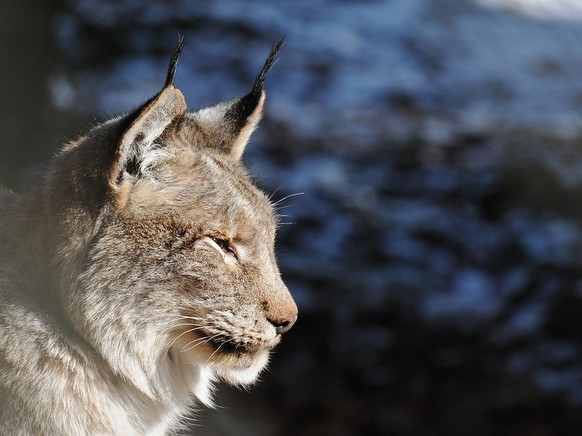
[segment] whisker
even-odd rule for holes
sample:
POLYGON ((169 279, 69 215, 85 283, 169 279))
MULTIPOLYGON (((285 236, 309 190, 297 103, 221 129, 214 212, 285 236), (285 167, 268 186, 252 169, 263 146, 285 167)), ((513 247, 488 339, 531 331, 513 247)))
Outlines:
POLYGON ((189 319, 198 321, 202 321, 205 319, 201 317, 191 316, 190 316, 185 315, 180 318, 185 319, 189 319))
POLYGON ((207 337, 202 337, 204 338, 198 338, 189 342, 185 345, 179 350, 179 353, 184 353, 193 349, 199 346, 209 342, 211 339, 207 337))
POLYGON ((268 197, 268 201, 271 201, 274 195, 281 189, 285 186, 285 183, 274 190, 268 197))
MULTIPOLYGON (((196 324, 190 323, 183 323, 179 324, 173 324, 172 327, 174 328, 186 326, 192 326, 190 327, 196 326, 196 324)), ((200 326, 196 328, 202 328, 202 326, 200 326)))
POLYGON ((185 352, 197 347, 198 346, 207 343, 213 339, 222 335, 220 333, 207 337, 199 338, 190 342, 181 349, 180 352, 181 353, 185 352), (196 344, 192 347, 189 346, 193 344, 196 344), (189 348, 186 347, 191 347, 189 348))
POLYGON ((294 207, 297 205, 294 203, 290 204, 284 205, 274 207, 275 211, 280 211, 280 210, 292 207, 294 207))
POLYGON ((210 356, 207 360, 207 362, 209 362, 215 354, 219 351, 222 346, 230 342, 234 341, 234 338, 231 338, 221 343, 217 348, 210 356))
POLYGON ((194 332, 200 330, 204 329, 204 326, 200 326, 192 323, 181 323, 179 324, 175 324, 172 326, 174 330, 175 329, 179 327, 191 327, 186 330, 177 336, 167 348, 166 353, 166 355, 169 350, 179 338, 186 334, 194 332))
POLYGON ((307 193, 301 192, 296 193, 290 194, 280 199, 273 203, 272 204, 273 208, 277 206, 286 200, 293 197, 301 195, 305 195, 307 193))
POLYGON ((176 341, 181 337, 186 334, 194 332, 194 331, 202 329, 202 327, 194 327, 183 332, 175 338, 174 339, 170 345, 166 348, 166 352, 164 354, 164 358, 166 357, 169 351, 176 341))

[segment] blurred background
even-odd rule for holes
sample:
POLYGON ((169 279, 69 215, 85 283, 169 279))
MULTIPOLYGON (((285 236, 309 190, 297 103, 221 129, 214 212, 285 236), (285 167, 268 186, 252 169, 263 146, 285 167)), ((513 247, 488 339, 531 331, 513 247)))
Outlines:
POLYGON ((196 435, 579 435, 582 428, 582 12, 582 2, 575 0, 305 0, 294 1, 80 0, 6 0, 0 3, 0 155, 0 183, 18 190, 26 187, 61 144, 99 121, 133 109, 162 87, 168 59, 180 32, 187 41, 176 79, 193 110, 247 93, 273 42, 287 34, 286 46, 267 83, 266 115, 245 158, 262 188, 283 201, 284 222, 277 243, 282 272, 300 307, 300 320, 278 348, 261 383, 246 393, 221 385, 217 393, 218 410, 199 409, 196 435))

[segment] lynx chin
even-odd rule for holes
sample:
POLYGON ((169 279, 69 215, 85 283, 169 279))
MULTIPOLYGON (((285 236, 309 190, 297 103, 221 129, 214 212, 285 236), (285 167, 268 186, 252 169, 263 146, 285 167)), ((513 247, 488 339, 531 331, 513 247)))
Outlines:
POLYGON ((194 402, 211 405, 212 382, 221 379, 233 385, 250 385, 266 365, 271 351, 297 319, 297 307, 280 276, 274 252, 277 218, 271 201, 252 182, 241 162, 242 153, 261 116, 265 98, 264 79, 277 57, 282 41, 277 42, 247 96, 189 113, 183 95, 174 85, 174 73, 184 43, 181 38, 169 65, 165 86, 157 95, 131 113, 100 124, 59 151, 40 180, 21 196, 0 188, 0 435, 161 435, 176 430, 194 402))

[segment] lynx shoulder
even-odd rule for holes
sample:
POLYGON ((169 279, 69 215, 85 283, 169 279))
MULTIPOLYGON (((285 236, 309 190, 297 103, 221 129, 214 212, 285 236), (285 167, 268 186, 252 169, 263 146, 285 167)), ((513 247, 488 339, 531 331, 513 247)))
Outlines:
POLYGON ((252 182, 241 163, 243 151, 261 117, 265 94, 262 86, 282 43, 276 44, 247 96, 194 112, 188 112, 183 94, 174 86, 174 74, 183 44, 181 40, 171 61, 165 85, 157 95, 131 113, 100 124, 78 140, 65 146, 49 165, 44 176, 23 195, 0 194, 0 434, 92 435, 99 434, 163 434, 176 428, 194 401, 210 405, 212 382, 219 379, 235 385, 251 385, 268 362, 269 353, 297 320, 297 307, 281 279, 273 250, 277 219, 269 200, 252 182))

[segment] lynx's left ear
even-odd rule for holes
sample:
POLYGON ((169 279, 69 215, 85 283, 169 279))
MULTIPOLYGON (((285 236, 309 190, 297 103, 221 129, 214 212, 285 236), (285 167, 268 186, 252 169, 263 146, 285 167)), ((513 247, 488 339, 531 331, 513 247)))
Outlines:
POLYGON ((123 180, 124 174, 138 175, 164 153, 163 146, 158 139, 168 127, 185 113, 187 106, 183 94, 174 85, 174 78, 178 61, 184 44, 184 40, 181 36, 170 62, 165 84, 163 90, 143 105, 132 114, 128 115, 126 121, 129 125, 124 131, 118 143, 116 153, 115 162, 110 179, 114 184, 118 184, 123 180))
POLYGON ((257 126, 261 118, 265 99, 264 82, 267 74, 276 61, 280 50, 283 44, 283 39, 280 39, 273 47, 261 71, 255 80, 251 92, 241 98, 204 109, 194 113, 187 114, 186 117, 192 120, 206 133, 204 146, 212 148, 229 155, 236 160, 240 159, 253 131, 257 126))

